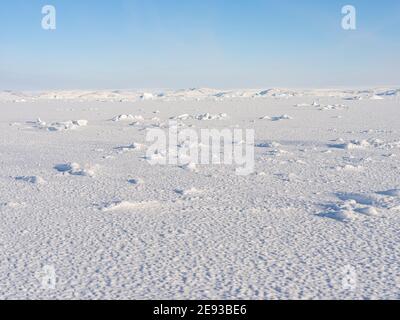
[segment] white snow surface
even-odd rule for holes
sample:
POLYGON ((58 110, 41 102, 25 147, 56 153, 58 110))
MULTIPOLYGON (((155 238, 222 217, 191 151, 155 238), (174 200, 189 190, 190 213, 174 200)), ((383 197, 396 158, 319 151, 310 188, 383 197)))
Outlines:
POLYGON ((0 299, 400 299, 400 88, 364 90, 230 90, 196 89, 171 91, 87 91, 20 93, 8 91, 0 94, 0 299), (145 159, 149 143, 145 141, 146 128, 167 128, 169 119, 179 119, 178 125, 196 128, 232 128, 255 129, 255 173, 248 176, 237 176, 234 166, 217 165, 151 166, 145 159), (43 288, 40 276, 44 266, 53 266, 57 276, 55 289, 43 288), (354 291, 345 287, 343 270, 349 266, 354 269, 357 277, 354 291))
MULTIPOLYGON (((296 97, 323 97, 340 98, 344 100, 383 100, 389 98, 396 98, 400 97, 400 88, 392 88, 356 89, 349 90, 341 89, 320 89, 296 90, 280 88, 276 89, 240 89, 222 90, 207 88, 193 88, 189 89, 173 90, 168 89, 164 90, 153 90, 152 92, 140 90, 91 90, 51 91, 19 92, 10 90, 0 92, 0 101, 5 101, 18 103, 22 103, 31 101, 50 101, 59 100, 63 101, 98 102, 122 102, 145 101, 188 101, 211 100, 216 101, 238 99, 252 99, 267 98, 286 99, 296 97)), ((327 108, 339 108, 342 104, 334 105, 328 105, 327 108)), ((312 101, 314 106, 323 107, 316 101, 312 101)), ((297 106, 307 106, 307 103, 301 103, 297 106)))

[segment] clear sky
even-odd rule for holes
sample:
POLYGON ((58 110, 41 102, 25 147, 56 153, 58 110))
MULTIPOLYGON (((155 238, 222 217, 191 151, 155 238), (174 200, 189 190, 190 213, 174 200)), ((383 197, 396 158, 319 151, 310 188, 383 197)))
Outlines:
POLYGON ((0 89, 36 90, 41 89, 167 88, 208 87, 228 88, 251 87, 255 88, 274 87, 317 87, 395 85, 400 84, 400 0, 198 0, 0 0, 0 89), (357 8, 357 31, 346 31, 341 28, 341 8, 348 3, 357 8), (57 10, 57 28, 54 32, 41 29, 42 7, 47 4, 54 5, 57 10))

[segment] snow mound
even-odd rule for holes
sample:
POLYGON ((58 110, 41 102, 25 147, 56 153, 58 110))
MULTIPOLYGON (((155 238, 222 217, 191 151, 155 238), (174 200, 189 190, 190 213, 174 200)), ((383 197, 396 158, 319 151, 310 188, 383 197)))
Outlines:
POLYGON ((141 209, 145 209, 157 206, 160 204, 157 201, 143 202, 118 201, 114 202, 112 202, 107 204, 100 208, 104 212, 129 211, 141 209))
POLYGON ((112 121, 116 122, 127 121, 144 121, 144 117, 139 115, 123 114, 116 116, 113 119, 112 117, 112 121))
POLYGON ((262 120, 268 120, 276 122, 279 121, 286 120, 290 120, 293 118, 286 114, 279 116, 275 116, 271 117, 269 116, 265 116, 259 119, 262 120))
POLYGON ((176 189, 174 190, 175 192, 176 193, 183 196, 188 196, 199 195, 203 193, 204 192, 193 187, 189 189, 176 189))
POLYGON ((371 205, 367 206, 361 205, 355 200, 349 199, 340 204, 337 204, 326 206, 327 211, 319 214, 319 216, 333 219, 338 221, 345 222, 352 222, 361 218, 364 216, 369 216, 374 217, 381 216, 377 208, 371 205))
POLYGON ((179 167, 181 168, 188 171, 192 172, 196 172, 197 171, 197 167, 195 163, 192 162, 185 164, 179 167))
POLYGON ((261 148, 278 148, 282 145, 277 142, 267 142, 263 143, 260 143, 256 144, 256 147, 261 148))
POLYGON ((24 203, 22 203, 11 201, 13 202, 0 203, 0 208, 4 208, 15 209, 22 208, 26 206, 24 203))
POLYGON ((347 109, 349 108, 345 105, 341 104, 332 104, 324 105, 315 101, 311 104, 305 103, 295 104, 294 107, 302 108, 313 107, 317 108, 317 110, 323 111, 336 110, 340 110, 347 109))
POLYGON ((223 113, 217 114, 204 113, 206 114, 202 114, 195 117, 196 120, 203 121, 219 120, 223 120, 227 118, 227 114, 223 113))
POLYGON ((143 93, 140 97, 141 100, 151 100, 155 99, 155 96, 151 93, 143 93))
POLYGON ((129 179, 128 182, 129 183, 133 185, 142 185, 144 184, 144 180, 140 179, 129 179))
POLYGON ((322 217, 326 217, 341 221, 353 221, 362 217, 380 217, 385 212, 392 211, 396 211, 400 209, 400 189, 393 189, 391 190, 374 193, 340 193, 336 194, 337 198, 342 201, 342 203, 325 206, 326 211, 318 215, 322 217))
POLYGON ((371 207, 365 207, 357 209, 355 209, 356 212, 369 216, 380 216, 380 214, 377 208, 373 207, 369 206, 371 207))
POLYGON ((339 139, 337 144, 333 144, 329 145, 329 147, 347 150, 364 149, 373 147, 374 148, 385 146, 384 142, 378 139, 360 140, 350 140, 352 141, 346 143, 341 139, 339 139))
POLYGON ((57 171, 63 174, 65 174, 75 176, 81 176, 94 177, 97 170, 99 166, 97 165, 92 166, 88 165, 82 167, 77 163, 69 163, 65 164, 59 164, 54 167, 57 171))
POLYGON ((65 131, 78 129, 80 127, 85 127, 89 124, 87 120, 72 120, 61 122, 57 122, 51 123, 49 124, 39 118, 35 121, 27 122, 29 124, 38 129, 50 131, 54 132, 55 131, 65 131))
POLYGON ((399 97, 400 95, 400 89, 389 89, 391 90, 380 91, 376 94, 377 96, 382 97, 399 97))
POLYGON ((339 110, 343 110, 349 108, 342 104, 332 104, 327 105, 319 106, 318 110, 322 111, 339 110))
POLYGON ((187 120, 193 118, 191 115, 187 114, 183 114, 178 116, 172 117, 171 116, 170 120, 187 120))
POLYGON ((339 171, 350 171, 359 172, 364 170, 365 168, 362 166, 358 166, 347 164, 345 165, 336 167, 336 170, 339 171))
POLYGON ((370 100, 383 100, 385 99, 381 96, 377 95, 374 95, 370 97, 370 100))
POLYGON ((294 107, 309 107, 314 106, 312 104, 304 103, 298 103, 300 104, 295 104, 294 107))
POLYGON ((44 184, 47 182, 44 179, 39 176, 19 176, 15 178, 15 180, 20 181, 21 181, 33 184, 44 184))
POLYGON ((132 144, 124 146, 121 146, 114 149, 118 150, 121 153, 134 151, 138 151, 142 149, 144 146, 144 145, 137 143, 132 143, 132 144))

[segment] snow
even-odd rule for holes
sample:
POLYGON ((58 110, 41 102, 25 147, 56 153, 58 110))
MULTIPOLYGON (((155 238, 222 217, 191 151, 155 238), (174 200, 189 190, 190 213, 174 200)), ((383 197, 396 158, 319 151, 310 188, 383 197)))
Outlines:
POLYGON ((119 115, 114 117, 114 118, 111 120, 115 122, 126 121, 134 121, 134 120, 138 121, 142 121, 144 120, 142 116, 136 116, 129 114, 122 114, 124 115, 119 115))
POLYGON ((21 181, 30 183, 35 184, 43 184, 47 182, 42 178, 38 176, 20 176, 15 178, 17 181, 21 181))
MULTIPOLYGON (((324 107, 320 100, 314 99, 329 98, 333 98, 350 101, 369 100, 383 100, 396 98, 400 96, 400 88, 349 89, 347 90, 341 89, 295 90, 282 88, 274 89, 240 89, 222 90, 207 88, 193 88, 191 89, 150 91, 146 92, 135 90, 118 90, 84 91, 80 90, 68 91, 21 92, 13 91, 6 91, 0 92, 0 101, 5 101, 15 103, 21 103, 41 101, 102 102, 113 102, 117 103, 147 101, 151 102, 160 101, 172 102, 175 101, 212 101, 262 99, 272 99, 277 100, 295 98, 303 98, 310 101, 295 103, 299 107, 324 107)), ((332 104, 328 103, 324 106, 331 106, 340 108, 344 105, 338 101, 332 104)))
POLYGON ((87 120, 72 120, 60 122, 54 122, 49 124, 39 118, 35 121, 27 121, 26 124, 31 126, 31 128, 33 128, 55 132, 56 131, 62 131, 75 130, 79 128, 80 127, 85 127, 89 124, 87 120))
POLYGON ((112 202, 108 204, 107 204, 103 207, 100 209, 104 212, 111 212, 118 211, 125 212, 134 211, 140 209, 144 209, 149 207, 156 206, 158 203, 156 201, 150 202, 136 202, 122 201, 118 201, 116 202, 112 202))
POLYGON ((226 113, 215 114, 205 113, 206 114, 202 114, 195 117, 195 119, 202 121, 215 120, 222 120, 228 117, 226 113))
POLYGON ((98 165, 90 166, 91 165, 87 165, 84 167, 80 167, 82 166, 77 163, 69 163, 65 164, 59 164, 54 167, 54 169, 63 174, 67 174, 75 176, 86 176, 93 177, 98 167, 98 165))
MULTIPOLYGON (((0 227, 0 299, 396 299, 400 299, 400 179, 400 120, 399 88, 380 88, 364 90, 335 90, 245 89, 230 90, 202 89, 146 91, 83 91, 26 93, 0 92, 0 227), (234 165, 201 165, 188 161, 186 165, 150 165, 146 158, 150 143, 146 141, 146 131, 151 128, 169 130, 171 118, 176 120, 175 128, 208 129, 255 129, 255 171, 247 176, 238 176, 234 165), (47 266, 53 267, 58 278, 53 290, 43 289, 39 276, 47 266), (356 270, 357 285, 354 291, 343 288, 343 272, 349 265, 356 270)), ((165 150, 157 150, 150 158, 165 158, 165 150)), ((246 142, 237 139, 234 144, 246 146, 246 142)))

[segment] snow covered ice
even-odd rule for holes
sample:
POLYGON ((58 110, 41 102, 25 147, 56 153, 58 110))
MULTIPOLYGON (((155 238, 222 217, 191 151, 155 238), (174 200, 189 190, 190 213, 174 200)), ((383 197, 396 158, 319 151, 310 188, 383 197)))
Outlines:
MULTIPOLYGON (((400 285, 397 281, 400 270, 400 90, 395 87, 369 90, 292 90, 287 89, 233 90, 199 89, 146 92, 125 90, 113 91, 69 91, 30 93, 0 92, 0 226, 0 297, 11 299, 288 299, 339 299, 400 298, 400 285), (146 140, 146 131, 151 128, 168 129, 170 119, 176 120, 176 128, 255 129, 255 171, 247 176, 238 176, 233 165, 202 165, 191 162, 181 165, 150 165, 145 154, 150 145, 146 140), (43 290, 37 276, 44 266, 52 266, 58 278, 54 290, 43 290), (350 292, 342 286, 342 269, 349 265, 359 271, 357 290, 350 292)), ((163 158, 166 150, 158 150, 150 158, 163 158)), ((246 146, 240 139, 233 144, 246 146)))

